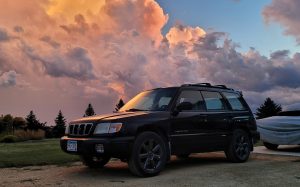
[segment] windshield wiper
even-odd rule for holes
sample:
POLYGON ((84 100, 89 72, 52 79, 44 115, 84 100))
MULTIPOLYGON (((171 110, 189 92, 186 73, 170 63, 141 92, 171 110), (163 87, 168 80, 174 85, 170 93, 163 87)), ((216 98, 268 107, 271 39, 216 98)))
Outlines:
POLYGON ((126 110, 126 112, 130 112, 139 111, 147 111, 145 110, 135 108, 131 108, 131 109, 126 110))

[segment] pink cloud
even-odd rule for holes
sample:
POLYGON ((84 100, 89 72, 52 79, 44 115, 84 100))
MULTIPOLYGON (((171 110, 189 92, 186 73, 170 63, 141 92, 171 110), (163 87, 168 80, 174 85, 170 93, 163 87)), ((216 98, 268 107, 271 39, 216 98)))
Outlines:
MULTIPOLYGON (((283 96, 285 89, 291 91, 300 87, 300 58, 298 53, 291 57, 287 56, 288 51, 278 51, 273 53, 271 59, 261 55, 258 51, 251 49, 246 53, 239 53, 236 45, 224 32, 207 32, 200 27, 175 26, 164 36, 161 31, 168 19, 162 8, 153 0, 146 0, 134 1, 130 0, 96 1, 100 4, 87 3, 83 5, 81 0, 63 1, 31 1, 27 4, 11 2, 1 4, 6 11, 0 13, 0 21, 4 21, 2 31, 0 28, 0 69, 3 83, 13 79, 2 72, 18 72, 22 81, 31 84, 26 87, 1 87, 0 98, 6 98, 0 107, 0 113, 10 113, 25 116, 32 108, 44 120, 52 122, 59 109, 66 113, 68 119, 77 117, 82 115, 87 103, 92 102, 97 113, 110 112, 120 96, 127 100, 141 90, 157 87, 180 85, 184 83, 211 82, 217 84, 225 84, 244 91, 254 105, 262 100, 270 94, 276 98, 283 96), (72 6, 72 11, 67 9, 72 6)), ((299 100, 294 93, 290 98, 284 97, 283 102, 290 103, 299 100)))
POLYGON ((267 23, 272 22, 277 22, 284 27, 285 31, 285 34, 294 36, 299 44, 300 42, 300 27, 299 23, 300 15, 299 9, 300 5, 300 1, 298 0, 273 0, 270 5, 266 6, 263 11, 263 15, 267 23))
POLYGON ((6 87, 15 86, 16 84, 16 77, 17 75, 15 71, 10 71, 2 73, 2 76, 0 73, 0 87, 6 87))

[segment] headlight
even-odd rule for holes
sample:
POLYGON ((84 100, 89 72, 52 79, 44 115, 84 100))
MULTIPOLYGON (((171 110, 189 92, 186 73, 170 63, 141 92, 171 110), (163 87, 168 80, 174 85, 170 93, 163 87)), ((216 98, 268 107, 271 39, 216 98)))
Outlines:
POLYGON ((122 123, 111 123, 109 130, 109 133, 114 133, 119 132, 122 126, 122 123))
POLYGON ((94 134, 104 134, 109 132, 110 124, 111 123, 100 123, 99 125, 98 123, 95 129, 94 134))
POLYGON ((97 125, 95 129, 94 134, 101 134, 114 133, 119 132, 122 126, 122 123, 101 123, 97 124, 97 125))

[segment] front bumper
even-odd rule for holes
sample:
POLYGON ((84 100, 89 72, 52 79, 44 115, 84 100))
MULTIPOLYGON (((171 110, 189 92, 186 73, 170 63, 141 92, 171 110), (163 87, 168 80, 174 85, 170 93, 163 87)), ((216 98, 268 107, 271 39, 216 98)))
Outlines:
POLYGON ((65 136, 61 138, 60 143, 61 149, 65 152, 71 154, 83 155, 100 156, 109 156, 119 158, 125 158, 129 156, 130 155, 130 151, 134 140, 134 137, 129 137, 107 138, 85 138, 69 137, 65 136), (76 141, 77 143, 77 151, 68 151, 67 149, 67 145, 68 141, 76 141), (96 144, 102 144, 104 148, 104 152, 102 153, 98 153, 95 148, 96 144))

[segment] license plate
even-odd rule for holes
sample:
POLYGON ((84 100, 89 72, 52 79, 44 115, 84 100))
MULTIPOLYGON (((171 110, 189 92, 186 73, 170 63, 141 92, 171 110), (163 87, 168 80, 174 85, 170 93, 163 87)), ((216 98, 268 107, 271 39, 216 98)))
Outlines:
POLYGON ((67 151, 69 151, 76 152, 77 150, 77 141, 72 140, 68 140, 70 141, 67 141, 67 151))

